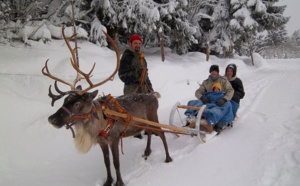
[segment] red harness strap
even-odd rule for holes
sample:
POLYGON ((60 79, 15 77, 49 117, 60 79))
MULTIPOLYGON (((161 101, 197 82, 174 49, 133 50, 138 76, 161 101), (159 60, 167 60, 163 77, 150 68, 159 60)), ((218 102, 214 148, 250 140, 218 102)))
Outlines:
MULTIPOLYGON (((107 137, 108 134, 111 129, 114 122, 113 116, 107 115, 108 119, 107 117, 107 123, 106 127, 99 132, 98 137, 107 137)), ((105 108, 105 109, 109 109, 108 105, 104 103, 101 103, 100 105, 102 109, 105 108)))
MULTIPOLYGON (((114 115, 104 114, 106 118, 107 122, 106 127, 99 132, 98 137, 102 138, 103 137, 107 137, 107 136, 112 128, 115 121, 117 121, 126 125, 126 126, 122 133, 121 134, 122 137, 126 135, 126 131, 128 126, 132 119, 131 115, 118 103, 118 101, 109 94, 109 95, 106 96, 106 98, 109 102, 113 104, 117 111, 121 113, 125 113, 129 116, 123 121, 119 120, 121 119, 116 119, 114 115)), ((100 106, 99 106, 94 109, 89 113, 80 115, 75 115, 71 117, 76 118, 77 118, 89 120, 93 118, 93 114, 99 112, 97 111, 101 109, 103 110, 105 109, 110 110, 109 106, 106 103, 102 102, 101 101, 100 106)))
POLYGON ((122 113, 127 115, 127 117, 122 119, 124 119, 124 121, 119 120, 117 121, 126 125, 122 133, 121 132, 121 137, 122 137, 126 136, 126 132, 129 125, 131 123, 132 117, 127 111, 127 110, 123 108, 115 98, 113 98, 110 94, 106 96, 107 100, 113 104, 117 111, 117 112, 122 113))

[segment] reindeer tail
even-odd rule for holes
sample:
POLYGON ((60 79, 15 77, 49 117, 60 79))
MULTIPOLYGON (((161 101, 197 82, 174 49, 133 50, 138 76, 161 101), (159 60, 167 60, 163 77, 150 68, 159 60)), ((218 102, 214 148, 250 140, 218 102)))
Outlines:
POLYGON ((160 98, 161 98, 161 94, 158 92, 153 92, 150 94, 153 94, 157 99, 160 98))

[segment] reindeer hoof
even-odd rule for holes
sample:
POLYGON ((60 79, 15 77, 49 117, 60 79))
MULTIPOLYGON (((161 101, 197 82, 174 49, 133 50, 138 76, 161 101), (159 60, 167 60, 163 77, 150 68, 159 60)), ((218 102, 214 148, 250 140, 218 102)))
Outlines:
POLYGON ((148 157, 148 155, 144 155, 146 154, 142 155, 142 156, 146 161, 148 157))
POLYGON ((124 186, 126 185, 122 182, 124 181, 118 181, 120 182, 116 182, 115 185, 116 186, 124 186))
POLYGON ((165 161, 165 163, 168 163, 173 161, 171 157, 167 157, 165 161))
POLYGON ((147 159, 147 157, 150 156, 151 152, 152 152, 151 149, 146 149, 143 156, 141 157, 145 158, 146 161, 147 159))

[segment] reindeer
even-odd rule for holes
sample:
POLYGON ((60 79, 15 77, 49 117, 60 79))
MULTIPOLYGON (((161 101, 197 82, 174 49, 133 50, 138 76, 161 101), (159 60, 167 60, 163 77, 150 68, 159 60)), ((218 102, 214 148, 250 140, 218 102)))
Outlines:
POLYGON ((79 152, 87 153, 94 144, 99 144, 102 150, 107 173, 107 178, 103 186, 111 186, 113 182, 110 165, 109 147, 112 153, 114 166, 116 173, 116 186, 123 186, 124 184, 121 176, 119 154, 119 144, 123 137, 135 135, 145 129, 148 137, 145 151, 143 156, 146 160, 151 153, 151 134, 154 133, 160 137, 164 145, 166 157, 165 162, 171 162, 172 158, 170 157, 166 140, 164 133, 160 128, 147 125, 147 124, 131 120, 132 116, 155 122, 159 122, 157 113, 158 105, 158 101, 154 94, 133 94, 125 95, 115 98, 109 95, 97 98, 98 90, 91 92, 88 91, 103 84, 114 77, 119 67, 120 59, 120 55, 117 48, 116 39, 114 40, 104 33, 112 45, 116 53, 117 59, 117 65, 115 71, 105 80, 94 85, 90 79, 95 63, 89 73, 82 72, 78 67, 77 60, 68 40, 63 34, 64 39, 71 53, 72 57, 70 61, 73 67, 78 73, 77 77, 73 83, 69 83, 52 75, 50 72, 46 61, 42 71, 43 74, 55 80, 54 88, 60 95, 54 95, 51 91, 51 84, 49 88, 49 95, 52 99, 52 107, 55 101, 67 95, 62 106, 52 115, 48 119, 49 123, 58 129, 65 125, 68 129, 75 125, 75 144, 79 152), (57 85, 57 81, 70 86, 71 90, 66 92, 60 91, 57 85), (85 79, 89 83, 89 87, 82 90, 81 86, 74 87, 81 79, 85 79), (111 110, 122 113, 128 116, 127 118, 120 117, 105 113, 106 110, 111 110))

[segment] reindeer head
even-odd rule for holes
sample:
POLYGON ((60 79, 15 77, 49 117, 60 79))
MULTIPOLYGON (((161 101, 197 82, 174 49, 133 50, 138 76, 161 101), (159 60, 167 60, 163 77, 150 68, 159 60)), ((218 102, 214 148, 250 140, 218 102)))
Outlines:
MULTIPOLYGON (((58 128, 62 128, 61 127, 70 123, 76 122, 76 116, 81 116, 88 113, 92 110, 93 103, 93 99, 97 96, 98 92, 98 90, 96 90, 91 93, 87 92, 82 95, 76 94, 76 92, 72 92, 68 94, 68 95, 64 100, 62 107, 58 109, 55 113, 48 118, 49 123, 58 128)), ((79 88, 80 90, 80 87, 76 87, 79 88)))
POLYGON ((59 128, 65 125, 70 123, 74 119, 73 114, 84 114, 90 111, 92 104, 93 99, 97 96, 98 90, 91 93, 86 92, 105 83, 110 80, 113 80, 114 76, 118 70, 120 63, 120 55, 117 46, 117 39, 114 40, 108 35, 104 32, 104 33, 112 45, 116 53, 117 59, 117 63, 115 71, 107 78, 104 80, 95 84, 89 79, 92 77, 92 72, 95 66, 95 62, 89 73, 85 73, 79 69, 78 60, 78 56, 76 56, 69 42, 64 33, 64 27, 62 28, 62 34, 66 44, 68 47, 72 57, 70 60, 72 67, 77 71, 77 76, 73 83, 69 83, 63 80, 52 75, 49 70, 48 65, 48 59, 45 63, 45 65, 42 69, 42 73, 50 78, 55 80, 54 86, 59 95, 54 95, 51 91, 51 84, 49 90, 49 95, 52 99, 51 105, 53 106, 55 101, 67 95, 69 95, 65 99, 62 107, 54 114, 49 117, 48 120, 50 123, 59 128), (71 90, 66 92, 60 91, 57 85, 57 82, 70 86, 71 90), (75 86, 82 79, 86 80, 89 85, 90 86, 82 90, 81 86, 75 86))

